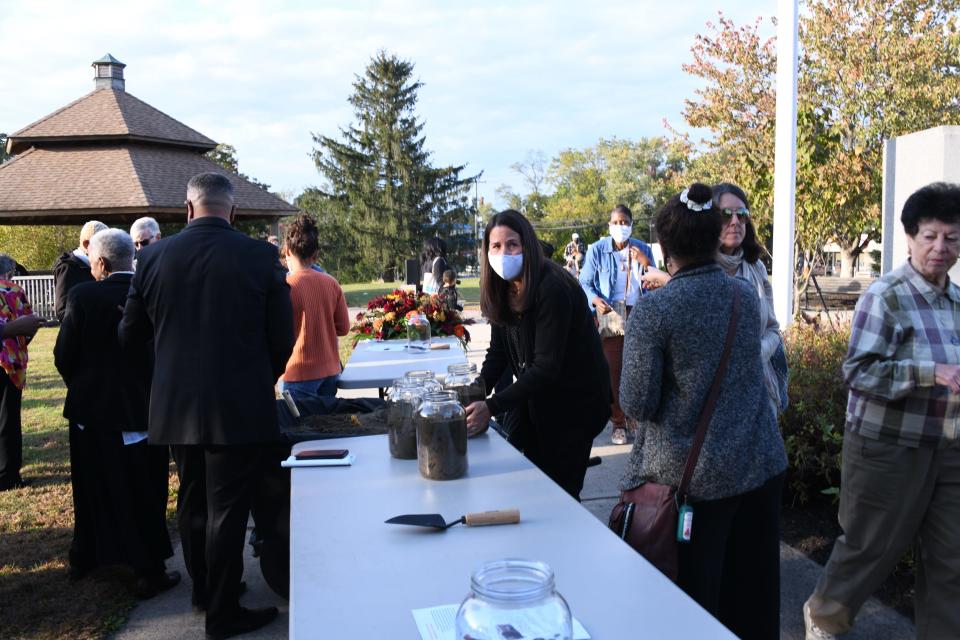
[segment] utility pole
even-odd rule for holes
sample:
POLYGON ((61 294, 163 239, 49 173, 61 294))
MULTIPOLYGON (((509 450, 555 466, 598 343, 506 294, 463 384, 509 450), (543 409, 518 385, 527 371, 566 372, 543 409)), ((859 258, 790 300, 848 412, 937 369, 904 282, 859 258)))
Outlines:
POLYGON ((474 212, 474 239, 476 262, 477 272, 478 276, 480 271, 482 244, 480 227, 481 223, 479 189, 479 183, 487 181, 480 180, 484 172, 482 171, 474 177, 475 187, 474 212))

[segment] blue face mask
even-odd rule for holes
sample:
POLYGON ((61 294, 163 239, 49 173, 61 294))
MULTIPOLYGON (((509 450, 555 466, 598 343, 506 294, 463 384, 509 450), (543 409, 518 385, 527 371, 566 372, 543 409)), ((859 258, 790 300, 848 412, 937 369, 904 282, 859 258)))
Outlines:
POLYGON ((494 255, 488 252, 487 256, 489 264, 493 270, 498 276, 507 281, 515 279, 521 274, 523 266, 523 253, 513 255, 505 254, 494 255))

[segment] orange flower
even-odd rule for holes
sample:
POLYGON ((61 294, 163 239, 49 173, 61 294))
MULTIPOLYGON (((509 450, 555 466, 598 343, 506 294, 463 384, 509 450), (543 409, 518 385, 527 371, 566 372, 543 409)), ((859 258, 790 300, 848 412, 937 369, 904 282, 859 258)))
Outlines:
POLYGON ((418 310, 415 309, 408 312, 407 311, 406 318, 408 319, 415 316, 419 314, 418 310))
POLYGON ((463 338, 465 331, 465 327, 461 324, 459 324, 454 327, 453 331, 454 335, 458 338, 463 338))

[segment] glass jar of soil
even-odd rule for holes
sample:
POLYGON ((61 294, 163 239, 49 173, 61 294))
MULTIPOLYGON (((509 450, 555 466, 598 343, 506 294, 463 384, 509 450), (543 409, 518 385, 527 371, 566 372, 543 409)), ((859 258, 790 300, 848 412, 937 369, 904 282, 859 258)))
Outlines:
POLYGON ((416 423, 415 418, 422 402, 424 390, 419 382, 405 377, 396 380, 388 395, 387 402, 387 422, 389 447, 391 456, 398 459, 417 459, 416 423))
POLYGON ((462 477, 467 471, 467 431, 465 413, 457 398, 456 393, 451 391, 434 391, 425 395, 416 418, 417 440, 417 456, 421 475, 426 478, 437 480, 448 480, 462 477))
POLYGON ((417 382, 420 385, 427 391, 438 391, 443 390, 443 385, 437 380, 433 371, 429 370, 415 370, 408 371, 403 375, 406 379, 417 382))
POLYGON ((448 365, 448 373, 444 385, 445 390, 456 392, 459 401, 464 408, 477 401, 486 400, 486 391, 483 379, 478 376, 476 363, 461 363, 448 365))
POLYGON ((560 640, 571 640, 573 636, 571 612, 564 598, 556 591, 554 575, 550 567, 542 562, 515 559, 486 562, 472 574, 470 592, 459 608, 455 623, 457 640, 500 640, 504 638, 545 638, 560 640))

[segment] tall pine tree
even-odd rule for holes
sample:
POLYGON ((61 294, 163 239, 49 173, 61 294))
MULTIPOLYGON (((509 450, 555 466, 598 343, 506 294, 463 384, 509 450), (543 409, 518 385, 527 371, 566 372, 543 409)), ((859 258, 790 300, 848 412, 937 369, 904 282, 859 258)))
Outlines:
POLYGON ((351 247, 359 254, 352 257, 355 275, 360 277, 393 276, 407 258, 417 256, 423 240, 437 234, 449 242, 452 255, 468 248, 460 244, 469 244, 472 214, 468 196, 473 177, 460 177, 465 165, 436 168, 431 165, 422 130, 424 125, 416 117, 417 92, 423 83, 412 79, 414 64, 382 51, 372 58, 362 76, 357 76, 349 102, 354 108, 356 123, 340 130, 340 139, 314 134, 314 162, 327 183, 320 193, 331 213, 336 214, 351 247))

